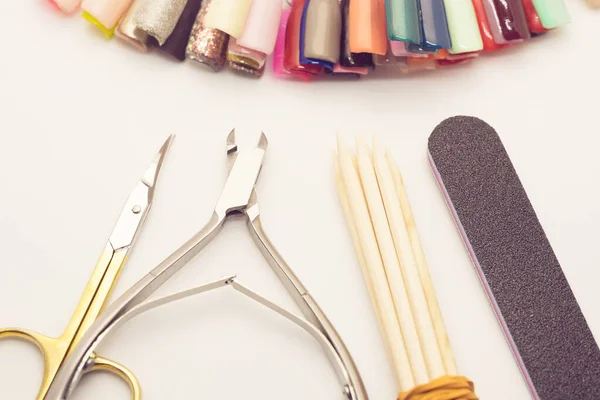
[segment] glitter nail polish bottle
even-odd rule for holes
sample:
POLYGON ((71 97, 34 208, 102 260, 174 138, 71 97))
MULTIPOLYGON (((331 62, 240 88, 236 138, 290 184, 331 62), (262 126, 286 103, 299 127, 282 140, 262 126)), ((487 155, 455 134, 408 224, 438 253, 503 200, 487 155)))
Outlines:
POLYGON ((202 8, 197 17, 187 46, 186 53, 186 57, 201 64, 209 66, 213 71, 217 72, 222 69, 225 63, 228 43, 229 39, 229 35, 217 29, 206 28, 204 24, 204 19, 211 5, 211 0, 206 0, 203 4, 202 8))

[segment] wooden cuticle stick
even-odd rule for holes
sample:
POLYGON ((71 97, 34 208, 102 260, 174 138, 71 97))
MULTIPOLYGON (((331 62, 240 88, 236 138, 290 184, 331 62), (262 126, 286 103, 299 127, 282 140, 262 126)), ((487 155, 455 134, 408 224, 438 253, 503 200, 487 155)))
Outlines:
POLYGON ((348 208, 351 218, 347 218, 349 223, 353 224, 359 240, 364 263, 365 278, 371 286, 370 292, 374 299, 383 335, 388 346, 389 353, 397 380, 402 390, 409 390, 413 388, 415 383, 404 340, 402 331, 396 315, 396 312, 376 237, 372 225, 371 219, 364 195, 359 176, 350 151, 338 135, 338 157, 340 176, 343 185, 339 185, 343 190, 339 197, 344 196, 348 202, 348 208))
POLYGON ((420 385, 429 382, 429 377, 413 313, 405 279, 403 275, 391 232, 376 176, 370 151, 363 139, 357 138, 357 157, 359 174, 362 182, 363 189, 382 260, 389 287, 391 291, 398 321, 399 321, 416 385, 420 385))
POLYGON ((458 370, 453 351, 448 336, 446 328, 427 263, 406 190, 403 181, 401 173, 392 156, 389 150, 386 150, 386 158, 393 177, 398 199, 401 206, 412 247, 413 254, 418 268, 422 286, 428 305, 438 344, 445 368, 446 375, 453 376, 458 375, 458 370))
POLYGON ((427 382, 440 377, 446 375, 443 359, 439 347, 435 329, 431 316, 412 246, 401 204, 399 200, 391 169, 386 158, 385 151, 373 137, 373 163, 381 196, 387 217, 387 221, 391 234, 399 262, 399 267, 402 273, 420 341, 422 353, 427 366, 428 378, 427 382))

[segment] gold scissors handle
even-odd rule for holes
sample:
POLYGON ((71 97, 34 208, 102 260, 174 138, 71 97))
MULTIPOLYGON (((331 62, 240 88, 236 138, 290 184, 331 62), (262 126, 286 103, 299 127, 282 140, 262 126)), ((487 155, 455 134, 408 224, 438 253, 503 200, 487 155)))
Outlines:
POLYGON ((29 330, 17 328, 8 328, 4 329, 0 329, 0 340, 8 338, 18 339, 26 341, 37 346, 44 358, 44 374, 41 388, 38 395, 37 400, 42 400, 56 374, 56 373, 62 362, 64 357, 64 352, 60 350, 61 344, 60 339, 50 338, 29 330))
MULTIPOLYGON (((44 374, 41 387, 38 393, 37 400, 43 400, 48 389, 63 361, 65 353, 69 347, 70 341, 60 338, 51 338, 29 330, 17 328, 7 328, 5 329, 0 329, 0 340, 5 339, 17 339, 25 341, 35 345, 40 351, 44 358, 44 374)), ((93 354, 90 360, 92 366, 89 372, 102 371, 109 372, 123 380, 130 388, 132 395, 132 400, 141 400, 141 387, 137 378, 130 370, 122 365, 115 362, 93 354)))
MULTIPOLYGON (((44 374, 41 386, 36 400, 44 400, 50 386, 64 361, 78 342, 101 312, 111 293, 121 270, 127 259, 128 247, 115 251, 109 241, 106 246, 95 268, 93 273, 64 333, 59 338, 51 338, 30 330, 19 328, 0 329, 0 340, 8 338, 20 339, 36 345, 44 357, 44 374)), ((123 379, 132 389, 134 396, 140 392, 138 381, 128 369, 114 362, 95 356, 95 364, 99 365, 98 369, 109 370, 123 379)), ((139 396, 133 398, 139 400, 139 396)))
MULTIPOLYGON (((68 356, 102 312, 118 279, 121 270, 150 209, 158 176, 168 149, 174 137, 170 136, 164 144, 130 195, 125 205, 110 237, 97 263, 78 304, 64 333, 59 338, 50 338, 29 330, 17 328, 0 329, 0 340, 4 338, 13 338, 25 340, 36 345, 44 356, 44 377, 36 400, 45 400, 49 389, 68 356)), ((141 400, 141 389, 138 381, 131 371, 121 365, 93 354, 87 372, 99 370, 109 371, 121 378, 130 386, 134 400, 141 400)))

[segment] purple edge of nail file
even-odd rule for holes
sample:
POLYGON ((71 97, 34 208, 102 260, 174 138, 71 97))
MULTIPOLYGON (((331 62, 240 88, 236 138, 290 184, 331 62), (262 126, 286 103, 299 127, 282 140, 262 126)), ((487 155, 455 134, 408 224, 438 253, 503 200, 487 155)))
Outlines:
POLYGON ((445 120, 435 128, 429 139, 429 160, 436 179, 512 351, 533 397, 542 400, 600 400, 600 351, 591 331, 506 151, 496 131, 482 120, 473 117, 457 116, 445 120))

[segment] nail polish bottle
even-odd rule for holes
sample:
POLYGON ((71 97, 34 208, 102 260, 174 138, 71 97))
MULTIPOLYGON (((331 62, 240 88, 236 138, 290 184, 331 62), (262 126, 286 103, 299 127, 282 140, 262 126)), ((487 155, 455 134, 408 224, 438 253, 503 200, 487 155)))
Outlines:
POLYGON ((549 30, 545 29, 537 12, 535 8, 532 0, 522 0, 523 6, 527 19, 530 33, 544 33, 549 30))
POLYGON ((146 32, 139 30, 134 21, 134 17, 139 11, 144 1, 134 1, 128 11, 121 20, 115 32, 116 36, 127 43, 132 45, 142 52, 149 52, 150 38, 146 32))
POLYGON ((547 29, 553 29, 571 22, 571 18, 563 0, 533 0, 533 3, 544 28, 547 29))
POLYGON ((164 44, 157 46, 162 52, 171 56, 175 59, 182 62, 186 60, 186 50, 196 18, 198 15, 202 4, 202 0, 187 0, 185 7, 173 31, 164 44))
POLYGON ((227 59, 229 67, 236 71, 245 73, 257 77, 263 76, 266 59, 266 54, 238 45, 235 38, 230 37, 227 53, 227 59))
POLYGON ((303 42, 304 42, 304 54, 306 58, 325 61, 333 64, 338 63, 340 56, 341 20, 341 10, 338 0, 308 0, 306 7, 303 42))
POLYGON ((58 9, 65 13, 71 14, 80 8, 82 0, 50 0, 50 2, 54 4, 58 9))
POLYGON ((214 29, 218 29, 237 39, 241 36, 252 4, 252 0, 212 0, 210 8, 205 18, 204 23, 207 28, 214 29))
POLYGON ((349 6, 349 39, 351 52, 356 53, 369 53, 383 55, 387 54, 388 36, 387 38, 385 0, 351 0, 349 6))
POLYGON ((131 5, 133 0, 83 0, 82 5, 83 17, 103 32, 107 38, 112 38, 116 27, 119 21, 131 5))
POLYGON ((349 15, 349 6, 350 0, 341 0, 341 16, 342 28, 340 44, 340 65, 347 68, 356 67, 373 69, 374 67, 372 53, 352 53, 350 49, 349 15))
POLYGON ((457 54, 475 52, 483 50, 483 41, 481 37, 473 3, 471 1, 459 0, 444 0, 444 4, 446 12, 452 45, 452 47, 449 51, 450 54, 457 54))
POLYGON ((287 9, 282 11, 274 50, 273 55, 273 71, 276 76, 284 77, 290 75, 289 71, 285 69, 284 61, 285 55, 285 45, 287 25, 291 10, 292 9, 287 9))
POLYGON ((306 1, 304 0, 294 0, 291 9, 286 29, 286 39, 284 59, 285 68, 292 73, 318 75, 323 72, 323 68, 319 66, 303 64, 300 61, 300 56, 301 26, 304 8, 306 1))
POLYGON ((133 16, 133 22, 136 27, 156 40, 159 45, 163 45, 174 30, 188 0, 135 0, 135 3, 141 3, 140 7, 136 11, 133 16))
POLYGON ((228 44, 229 39, 229 35, 217 29, 206 28, 204 24, 204 20, 207 13, 210 9, 212 5, 212 0, 205 0, 194 24, 186 50, 186 57, 201 64, 208 66, 214 71, 217 72, 222 69, 225 63, 228 44))
POLYGON ((513 17, 515 21, 516 29, 524 40, 531 39, 531 33, 529 29, 527 17, 524 7, 523 0, 503 0, 508 2, 511 9, 513 17))
POLYGON ((452 47, 445 8, 443 0, 419 0, 422 31, 422 39, 420 43, 422 48, 429 49, 448 49, 452 47))
POLYGON ((300 35, 299 52, 299 59, 301 64, 306 65, 310 65, 323 67, 326 70, 333 70, 334 63, 329 61, 317 59, 308 58, 305 54, 305 48, 306 44, 305 40, 306 34, 306 26, 308 11, 310 4, 313 0, 306 0, 304 5, 302 17, 301 22, 300 35))
POLYGON ((475 11, 480 33, 483 43, 483 51, 494 51, 505 47, 507 46, 499 44, 495 41, 493 32, 488 19, 484 2, 492 1, 490 0, 472 0, 475 11))
POLYGON ((422 40, 419 17, 419 4, 420 0, 385 0, 386 8, 387 34, 389 39, 396 41, 402 41, 415 44, 420 44, 422 40))
POLYGON ((253 0, 242 34, 237 41, 238 45, 269 55, 273 52, 280 24, 282 9, 281 0, 253 0))
POLYGON ((530 35, 521 1, 522 0, 486 0, 484 4, 485 9, 495 42, 501 44, 505 44, 522 41, 529 38, 530 35))
POLYGON ((292 71, 286 69, 285 64, 286 40, 287 26, 291 11, 289 8, 282 11, 275 48, 273 54, 273 70, 275 75, 279 77, 297 77, 303 80, 307 81, 311 79, 312 75, 304 72, 292 71))

